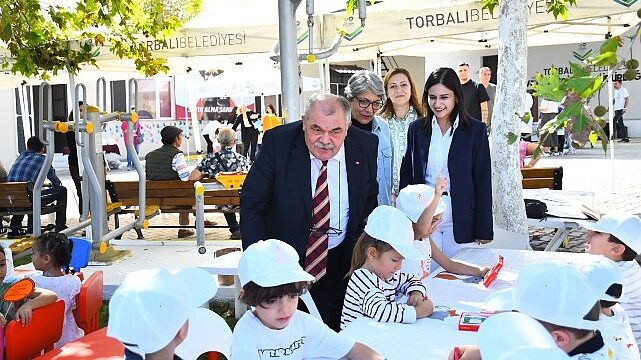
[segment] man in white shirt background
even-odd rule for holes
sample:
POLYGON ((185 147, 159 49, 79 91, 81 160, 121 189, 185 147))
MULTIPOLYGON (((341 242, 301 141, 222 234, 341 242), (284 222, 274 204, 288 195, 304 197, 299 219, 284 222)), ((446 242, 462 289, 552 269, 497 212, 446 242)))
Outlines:
POLYGON ((613 119, 614 123, 615 134, 613 134, 613 138, 619 137, 620 138, 619 142, 629 142, 627 128, 624 124, 623 119, 623 115, 626 111, 629 103, 629 94, 626 88, 622 88, 622 80, 615 80, 613 85, 615 89, 614 94, 614 106, 615 114, 613 119))

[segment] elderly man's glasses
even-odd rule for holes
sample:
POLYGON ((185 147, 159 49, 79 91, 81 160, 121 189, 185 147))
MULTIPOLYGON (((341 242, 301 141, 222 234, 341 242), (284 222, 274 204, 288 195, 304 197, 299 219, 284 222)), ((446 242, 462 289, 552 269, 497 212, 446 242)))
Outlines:
POLYGON ((359 105, 362 109, 366 109, 371 105, 373 110, 379 110, 383 105, 382 101, 379 100, 373 101, 366 99, 357 98, 358 103, 359 105))

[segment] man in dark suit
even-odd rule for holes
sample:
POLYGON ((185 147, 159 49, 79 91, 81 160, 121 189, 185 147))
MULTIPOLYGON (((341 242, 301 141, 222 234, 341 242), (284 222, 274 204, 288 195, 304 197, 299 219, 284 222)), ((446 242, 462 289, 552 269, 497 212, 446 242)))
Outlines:
POLYGON ((298 251, 302 265, 317 278, 310 292, 325 323, 335 330, 339 331, 341 311, 354 244, 362 232, 367 217, 377 204, 378 185, 376 180, 378 140, 376 136, 350 126, 350 103, 342 97, 329 94, 313 95, 306 105, 303 120, 275 128, 265 133, 261 150, 244 183, 241 195, 241 231, 244 248, 260 240, 272 238, 281 240, 290 244, 298 251), (326 262, 320 274, 315 274, 306 264, 314 255, 310 252, 312 237, 320 234, 328 240, 321 247, 325 249, 326 262), (320 206, 316 206, 320 179, 325 179, 329 193, 329 215, 325 214, 326 225, 319 225, 315 219, 320 206))

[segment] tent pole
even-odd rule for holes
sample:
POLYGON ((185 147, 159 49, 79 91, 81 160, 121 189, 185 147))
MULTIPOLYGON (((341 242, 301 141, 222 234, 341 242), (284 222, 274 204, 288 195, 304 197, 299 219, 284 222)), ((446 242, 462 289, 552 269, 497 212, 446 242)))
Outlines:
POLYGON ((608 109, 609 127, 610 135, 609 139, 610 159, 611 163, 612 189, 612 193, 616 193, 615 182, 615 165, 614 161, 615 155, 614 143, 613 139, 614 133, 614 116, 613 93, 613 80, 612 82, 613 75, 613 71, 611 68, 608 72, 608 78, 607 82, 608 92, 608 109))
POLYGON ((286 119, 286 122, 292 122, 300 119, 299 89, 299 67, 297 51, 296 26, 296 22, 295 15, 296 9, 300 4, 302 0, 278 0, 279 20, 279 39, 281 54, 281 84, 283 99, 283 115, 286 119))

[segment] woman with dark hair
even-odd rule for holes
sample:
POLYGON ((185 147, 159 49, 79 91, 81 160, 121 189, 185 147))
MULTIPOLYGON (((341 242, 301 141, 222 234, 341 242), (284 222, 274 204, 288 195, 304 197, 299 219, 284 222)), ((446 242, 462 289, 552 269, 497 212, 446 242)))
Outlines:
POLYGON ((392 188, 392 194, 395 198, 399 192, 401 162, 407 146, 407 133, 410 123, 417 119, 425 116, 423 107, 414 80, 408 70, 401 68, 395 68, 387 73, 384 79, 384 83, 387 99, 380 112, 380 116, 388 122, 393 151, 392 188))
POLYGON ((463 104, 463 93, 457 73, 452 68, 439 68, 430 74, 424 87, 423 102, 426 106, 426 117, 411 123, 408 130, 407 148, 401 165, 400 184, 401 189, 410 184, 427 184, 434 186, 438 177, 444 177, 447 182, 443 198, 447 206, 440 225, 433 235, 433 240, 447 256, 451 256, 470 243, 487 243, 493 239, 491 171, 488 137, 485 124, 477 119, 469 118, 463 104))

